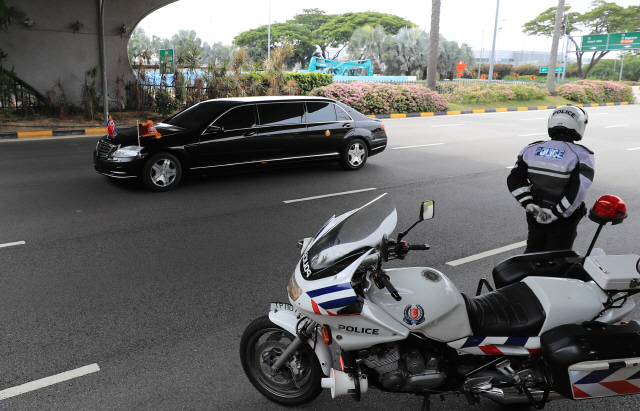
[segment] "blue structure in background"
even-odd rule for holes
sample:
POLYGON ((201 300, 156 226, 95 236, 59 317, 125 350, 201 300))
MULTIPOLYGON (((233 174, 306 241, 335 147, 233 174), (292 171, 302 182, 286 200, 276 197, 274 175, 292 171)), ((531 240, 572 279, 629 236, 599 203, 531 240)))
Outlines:
MULTIPOLYGON (((314 56, 311 58, 307 72, 321 72, 331 74, 335 76, 373 76, 373 66, 370 59, 362 60, 357 60, 340 63, 331 59, 318 58, 314 56), (361 74, 364 69, 365 75, 361 74)), ((299 72, 303 72, 303 70, 299 70, 299 72)))

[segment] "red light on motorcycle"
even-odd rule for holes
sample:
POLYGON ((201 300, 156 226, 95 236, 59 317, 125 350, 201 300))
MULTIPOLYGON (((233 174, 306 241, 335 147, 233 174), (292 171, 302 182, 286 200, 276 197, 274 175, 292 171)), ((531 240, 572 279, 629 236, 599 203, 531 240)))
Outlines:
POLYGON ((618 197, 613 195, 604 195, 599 198, 596 202, 593 207, 593 212, 600 216, 608 218, 616 217, 620 217, 626 214, 626 205, 624 201, 618 197))
POLYGON ((385 133, 386 135, 386 129, 383 122, 382 124, 381 122, 381 127, 385 133))
POLYGON ((340 359, 340 365, 343 372, 345 368, 344 367, 343 359, 341 355, 340 354, 339 361, 340 359))
POLYGON ((329 326, 325 325, 324 325, 321 330, 321 334, 324 342, 327 346, 331 344, 332 342, 332 335, 329 326))

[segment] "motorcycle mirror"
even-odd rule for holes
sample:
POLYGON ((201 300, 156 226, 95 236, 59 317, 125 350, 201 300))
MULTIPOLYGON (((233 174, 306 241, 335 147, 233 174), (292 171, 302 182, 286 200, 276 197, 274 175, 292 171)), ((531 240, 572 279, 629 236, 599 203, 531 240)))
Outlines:
POLYGON ((431 219, 434 217, 434 201, 426 201, 421 204, 421 206, 419 220, 420 221, 431 219))
POLYGON ((379 253, 381 261, 383 261, 387 262, 388 260, 388 239, 386 234, 384 234, 381 241, 379 245, 379 253))

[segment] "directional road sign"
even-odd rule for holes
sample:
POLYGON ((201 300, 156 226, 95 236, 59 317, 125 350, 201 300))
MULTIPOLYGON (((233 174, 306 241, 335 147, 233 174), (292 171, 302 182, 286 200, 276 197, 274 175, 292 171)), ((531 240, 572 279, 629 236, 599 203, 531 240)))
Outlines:
POLYGON ((616 50, 635 49, 640 48, 640 32, 630 32, 628 33, 615 33, 609 35, 608 48, 610 50, 616 50))
POLYGON ((607 34, 601 34, 597 35, 589 35, 583 36, 582 41, 582 48, 581 46, 582 51, 603 51, 607 49, 607 43, 609 35, 607 34))
MULTIPOLYGON (((555 71, 555 73, 563 73, 564 71, 564 67, 560 66, 556 66, 555 71)), ((540 67, 540 73, 548 73, 549 71, 549 67, 540 67)))

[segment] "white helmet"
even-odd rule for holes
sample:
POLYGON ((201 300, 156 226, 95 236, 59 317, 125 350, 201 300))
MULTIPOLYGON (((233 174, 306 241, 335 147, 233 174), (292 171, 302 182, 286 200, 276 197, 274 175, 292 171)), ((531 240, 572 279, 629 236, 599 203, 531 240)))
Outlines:
POLYGON ((552 138, 560 134, 570 135, 574 141, 580 141, 583 137, 586 126, 588 122, 588 114, 581 108, 570 104, 568 105, 562 106, 554 110, 549 117, 548 122, 548 128, 549 136, 552 138))

